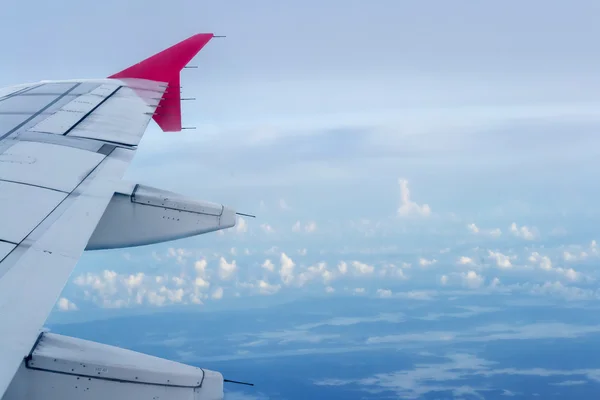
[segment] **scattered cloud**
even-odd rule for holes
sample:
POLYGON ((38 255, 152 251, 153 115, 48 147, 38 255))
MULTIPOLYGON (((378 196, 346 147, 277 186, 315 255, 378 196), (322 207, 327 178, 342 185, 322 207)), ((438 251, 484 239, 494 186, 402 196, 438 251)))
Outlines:
POLYGON ((408 186, 408 181, 405 179, 399 179, 400 191, 400 204, 397 211, 397 215, 400 217, 411 217, 415 216, 426 217, 430 216, 432 212, 430 206, 427 204, 420 205, 415 202, 411 200, 410 193, 408 186))
POLYGON ((488 252, 488 257, 492 259, 495 263, 497 267, 504 269, 513 267, 512 266, 512 264, 511 259, 515 259, 517 257, 513 256, 508 256, 503 254, 499 252, 495 252, 490 250, 488 252))
POLYGON ((224 257, 220 257, 219 262, 219 276, 224 280, 230 279, 235 273, 237 268, 236 261, 232 259, 231 263, 228 263, 224 257))
POLYGON ((496 238, 500 237, 502 235, 502 231, 498 228, 492 229, 482 229, 478 227, 475 223, 467 224, 467 228, 472 234, 491 237, 496 238))
POLYGON ((426 267, 431 266, 437 263, 437 259, 433 259, 419 258, 419 265, 422 267, 426 267))
POLYGON ((292 227, 292 232, 301 232, 312 233, 316 231, 317 230, 317 226, 315 222, 314 221, 310 221, 304 224, 303 225, 300 221, 296 221, 292 227))
POLYGON ((463 256, 462 256, 458 259, 457 263, 460 265, 475 265, 475 263, 473 259, 469 257, 463 256))
POLYGON ((526 240, 535 240, 538 235, 537 230, 538 229, 525 226, 518 227, 516 223, 513 222, 510 227, 510 231, 514 236, 525 239, 526 240))
MULTIPOLYGON (((347 379, 331 378, 316 380, 314 384, 320 386, 343 386, 350 385, 364 391, 374 394, 394 393, 398 398, 415 399, 442 392, 452 392, 455 397, 463 398, 467 395, 482 399, 486 398, 485 393, 493 390, 498 392, 502 395, 510 397, 523 394, 519 392, 500 387, 493 387, 495 381, 488 379, 497 376, 517 376, 556 377, 583 376, 596 382, 600 381, 600 369, 583 369, 557 370, 541 368, 501 368, 496 361, 490 361, 468 353, 451 353, 435 357, 442 360, 437 362, 417 363, 411 368, 389 372, 379 373, 363 378, 347 379), (482 383, 477 386, 466 386, 464 381, 477 381, 482 383)), ((586 380, 567 380, 553 384, 557 386, 569 386, 585 384, 586 380)))
POLYGON ((261 224, 260 226, 264 233, 270 234, 275 233, 275 229, 270 225, 265 223, 266 224, 261 224))
POLYGON ((62 297, 58 300, 57 304, 57 308, 61 311, 74 311, 78 310, 78 309, 77 305, 68 299, 64 297, 62 297))
POLYGON ((222 299, 224 291, 223 288, 219 287, 215 289, 211 295, 211 298, 217 300, 222 299))
POLYGON ((290 210, 290 208, 286 201, 282 198, 283 199, 280 199, 278 203, 280 211, 281 210, 290 210))
POLYGON ((239 216, 238 216, 236 224, 234 228, 236 233, 241 234, 246 233, 248 230, 248 226, 246 221, 243 217, 239 216))
POLYGON ((461 273, 462 277, 463 283, 466 286, 470 288, 478 288, 482 286, 484 282, 484 278, 480 275, 478 274, 474 271, 469 271, 466 273, 461 273))

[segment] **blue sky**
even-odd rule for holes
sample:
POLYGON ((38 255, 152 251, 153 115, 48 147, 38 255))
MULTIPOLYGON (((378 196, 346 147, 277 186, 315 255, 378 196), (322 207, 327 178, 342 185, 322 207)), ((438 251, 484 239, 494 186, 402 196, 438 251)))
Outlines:
POLYGON ((125 178, 202 199, 221 202, 259 216, 256 220, 245 219, 229 231, 152 247, 85 254, 67 287, 57 309, 111 308, 144 311, 170 306, 204 309, 236 307, 242 304, 272 304, 292 298, 346 295, 391 298, 433 298, 441 292, 507 293, 511 292, 591 301, 597 297, 597 192, 600 62, 595 49, 597 4, 593 2, 447 2, 345 1, 280 3, 264 2, 116 2, 88 3, 65 1, 61 9, 49 3, 10 2, 3 6, 5 21, 0 30, 6 38, 1 85, 45 79, 106 76, 194 33, 208 31, 229 36, 210 43, 193 62, 200 68, 182 72, 183 93, 199 99, 184 107, 184 122, 198 130, 166 135, 151 125, 125 178))

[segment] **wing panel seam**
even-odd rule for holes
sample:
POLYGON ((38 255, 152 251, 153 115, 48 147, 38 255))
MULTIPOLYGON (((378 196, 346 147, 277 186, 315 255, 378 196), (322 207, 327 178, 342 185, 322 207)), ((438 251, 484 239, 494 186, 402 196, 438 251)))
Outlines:
MULTIPOLYGON (((18 244, 5 256, 5 260, 9 256, 23 244, 36 229, 66 201, 73 196, 78 197, 79 193, 75 193, 78 189, 88 178, 93 172, 97 170, 110 155, 112 152, 107 155, 92 169, 89 172, 79 183, 72 191, 67 193, 63 192, 63 193, 67 194, 51 211, 47 213, 45 217, 41 219, 18 244)), ((0 278, 10 270, 10 266, 8 269, 1 272, 0 274, 0 278)))
POLYGON ((124 86, 119 86, 114 90, 95 106, 89 111, 80 118, 79 120, 63 133, 63 136, 66 136, 83 121, 95 111, 103 104, 121 89, 124 86))
POLYGON ((26 186, 34 187, 53 191, 65 194, 70 194, 70 192, 65 191, 40 185, 33 184, 24 182, 6 179, 0 178, 0 182, 5 182, 18 184, 26 186))
POLYGON ((82 83, 77 83, 65 92, 60 96, 56 98, 28 118, 0 137, 0 141, 1 140, 7 137, 28 123, 53 105, 59 101, 67 95, 82 83))
POLYGON ((1 98, 0 97, 0 101, 4 101, 5 100, 13 97, 18 96, 36 88, 43 86, 45 84, 40 84, 24 88, 15 92, 9 94, 1 98))

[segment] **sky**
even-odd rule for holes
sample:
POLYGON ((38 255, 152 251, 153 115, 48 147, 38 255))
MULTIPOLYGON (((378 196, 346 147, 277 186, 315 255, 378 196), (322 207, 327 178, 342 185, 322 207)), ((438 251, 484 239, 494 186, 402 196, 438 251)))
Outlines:
MULTIPOLYGON (((183 93, 198 99, 184 104, 183 123, 198 129, 165 135, 152 122, 125 179, 236 207, 238 211, 256 214, 256 219, 242 218, 232 230, 164 245, 121 251, 85 254, 58 308, 127 305, 134 308, 155 306, 147 297, 137 303, 126 279, 154 280, 159 276, 184 279, 182 286, 149 285, 150 294, 165 287, 169 294, 181 287, 198 302, 209 303, 264 292, 301 297, 305 290, 330 294, 341 277, 347 290, 365 289, 365 294, 387 293, 386 275, 400 276, 403 290, 440 290, 439 284, 489 287, 496 279, 522 285, 593 285, 565 257, 569 245, 593 259, 597 213, 594 178, 598 151, 596 130, 600 120, 597 70, 600 60, 592 50, 598 29, 594 19, 596 2, 506 2, 490 4, 471 2, 311 2, 276 4, 269 2, 172 2, 84 3, 65 0, 63 9, 47 3, 9 2, 3 6, 6 19, 0 30, 6 38, 1 84, 65 78, 106 76, 193 34, 205 31, 228 37, 211 41, 192 63, 200 68, 182 71, 183 93), (369 291, 350 279, 373 274, 369 291), (551 257, 552 266, 541 269, 536 257, 551 257), (197 278, 206 279, 211 291, 198 291, 197 278), (21 15, 28 15, 28 28, 22 32, 21 15), (88 282, 99 278, 101 290, 88 282)), ((173 294, 163 304, 190 304, 173 294)))
MULTIPOLYGON (((183 124, 198 129, 166 134, 151 123, 125 179, 228 205, 258 218, 240 218, 235 229, 148 247, 85 253, 67 285, 50 320, 70 321, 171 310, 215 311, 257 306, 268 307, 305 298, 331 299, 344 297, 426 302, 446 296, 472 296, 472 302, 497 296, 519 296, 522 301, 593 307, 600 296, 597 171, 600 166, 600 57, 596 50, 599 3, 587 1, 419 2, 338 0, 290 2, 119 1, 85 2, 66 0, 60 3, 5 0, 2 6, 3 59, 0 86, 48 79, 105 77, 198 32, 211 32, 228 37, 211 41, 192 62, 199 68, 182 71, 182 94, 198 99, 183 105, 183 124)), ((488 367, 480 359, 466 359, 479 373, 488 367)), ((452 355, 447 363, 463 362, 452 355)))

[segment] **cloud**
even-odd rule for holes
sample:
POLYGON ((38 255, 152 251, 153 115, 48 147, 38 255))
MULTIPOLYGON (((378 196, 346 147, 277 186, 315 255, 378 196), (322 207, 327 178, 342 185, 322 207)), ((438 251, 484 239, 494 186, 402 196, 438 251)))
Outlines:
POLYGON ((461 256, 458 260, 457 263, 461 265, 475 265, 475 263, 473 259, 469 257, 465 256, 461 256))
POLYGON ((222 287, 219 287, 215 289, 211 295, 211 298, 217 300, 222 299, 224 291, 222 287))
POLYGON ((180 248, 176 248, 170 247, 167 251, 167 258, 171 258, 175 259, 178 264, 182 264, 182 265, 186 263, 188 258, 192 255, 192 253, 186 249, 180 248))
POLYGON ((424 258, 419 258, 419 265, 422 267, 427 267, 433 265, 437 263, 437 261, 438 260, 434 259, 429 260, 424 258))
POLYGON ((290 208, 285 200, 283 198, 279 200, 278 204, 280 209, 283 210, 289 210, 290 208))
POLYGON ((270 225, 265 223, 263 224, 260 225, 260 226, 263 231, 264 232, 268 234, 275 233, 275 229, 270 225))
POLYGON ((476 289, 482 286, 484 282, 484 278, 480 275, 478 274, 474 271, 468 271, 467 273, 463 273, 461 274, 463 282, 464 285, 470 288, 476 289))
POLYGON ((430 321, 435 321, 446 318, 469 318, 474 316, 492 312, 500 311, 501 309, 494 307, 468 306, 459 306, 458 308, 465 311, 438 313, 429 313, 423 317, 417 317, 418 319, 430 321))
POLYGON ((294 276, 294 270, 295 264, 291 258, 284 253, 281 253, 280 262, 280 267, 279 274, 283 283, 287 285, 291 284, 293 280, 294 276))
POLYGON ((513 222, 510 227, 510 231, 514 236, 525 239, 526 240, 535 240, 538 235, 536 229, 525 226, 518 227, 516 223, 513 222))
POLYGON ((391 298, 393 293, 392 292, 391 290, 387 289, 378 289, 376 293, 377 297, 384 298, 391 298))
POLYGON ((307 222, 303 225, 300 221, 296 221, 292 227, 292 231, 295 232, 299 232, 303 231, 307 233, 312 233, 316 231, 317 230, 317 226, 316 222, 312 221, 307 222))
POLYGON ((498 324, 484 325, 472 328, 468 331, 433 331, 381 336, 374 336, 367 338, 366 344, 407 344, 411 342, 440 342, 465 343, 486 342, 502 340, 526 340, 549 339, 570 339, 600 333, 600 325, 571 325, 559 322, 542 322, 527 324, 498 324))
MULTIPOLYGON (((481 399, 485 398, 484 393, 492 390, 501 392, 504 397, 523 394, 501 387, 494 387, 495 380, 489 379, 498 376, 533 376, 537 377, 572 376, 585 376, 594 381, 599 381, 600 369, 584 369, 556 370, 541 368, 498 368, 498 363, 481 358, 474 354, 462 353, 450 353, 435 358, 442 358, 440 362, 417 363, 411 368, 382 373, 377 373, 368 377, 348 379, 329 378, 313 381, 316 386, 342 386, 351 385, 372 394, 394 393, 398 398, 413 399, 424 398, 430 395, 445 392, 452 392, 453 396, 462 398, 466 394, 481 399), (481 387, 465 386, 464 382, 480 382, 481 387)), ((557 386, 569 386, 583 384, 587 381, 577 380, 571 380, 553 384, 557 386)))
POLYGON ((270 259, 266 259, 268 260, 265 260, 261 267, 271 272, 274 272, 275 266, 270 259))
POLYGON ((243 217, 239 216, 238 215, 236 226, 235 224, 235 229, 234 227, 236 233, 241 234, 246 233, 248 230, 248 226, 246 221, 243 217))
POLYGON ((387 288, 384 292, 378 292, 377 293, 378 297, 383 298, 390 299, 405 299, 421 301, 429 301, 434 299, 438 292, 431 290, 415 290, 403 292, 393 292, 387 288), (385 295, 381 296, 382 293, 385 295))
POLYGON ((310 233, 314 232, 317 230, 317 226, 315 222, 313 221, 309 221, 305 226, 304 228, 305 232, 310 233))
POLYGON ((62 297, 58 300, 57 304, 57 308, 61 311, 74 311, 78 310, 78 309, 77 305, 68 299, 64 297, 62 297))
POLYGON ((551 259, 547 256, 543 256, 537 252, 533 252, 528 259, 532 264, 536 265, 540 268, 545 271, 558 273, 567 279, 571 281, 575 281, 580 280, 581 274, 576 271, 572 268, 553 267, 551 259))
POLYGON ((369 265, 358 261, 352 261, 352 263, 351 263, 355 270, 359 275, 364 275, 371 274, 375 271, 373 270, 375 269, 373 265, 369 265))
POLYGON ((259 293, 265 295, 271 295, 275 294, 281 289, 281 285, 277 285, 271 284, 264 280, 259 280, 258 283, 259 293))
POLYGON ((420 205, 415 202, 411 201, 410 196, 410 191, 408 187, 408 181, 405 179, 399 179, 400 191, 400 204, 396 214, 400 217, 407 217, 416 216, 427 217, 431 215, 431 211, 430 206, 426 204, 420 205))
POLYGON ((235 273, 237 268, 236 263, 235 259, 234 261, 233 259, 231 263, 228 263, 224 257, 220 257, 219 262, 219 276, 224 280, 230 279, 235 273))
POLYGON ((510 268, 512 267, 511 257, 503 254, 499 252, 495 252, 490 250, 488 252, 488 258, 490 258, 494 260, 496 264, 496 266, 503 269, 510 268))
POLYGON ((551 383, 551 385, 558 386, 571 386, 582 385, 588 383, 588 381, 582 380, 566 380, 568 381, 564 381, 556 383, 551 383))
POLYGON ((472 223, 468 225, 467 224, 467 229, 472 233, 476 235, 487 236, 493 237, 496 238, 501 236, 502 235, 502 231, 498 228, 484 230, 486 229, 480 229, 476 224, 472 223))
POLYGON ((393 324, 403 322, 405 319, 403 313, 380 313, 374 316, 344 317, 336 317, 316 322, 304 324, 294 327, 298 330, 306 330, 313 329, 325 326, 343 327, 361 324, 376 323, 382 322, 393 323, 393 324))

